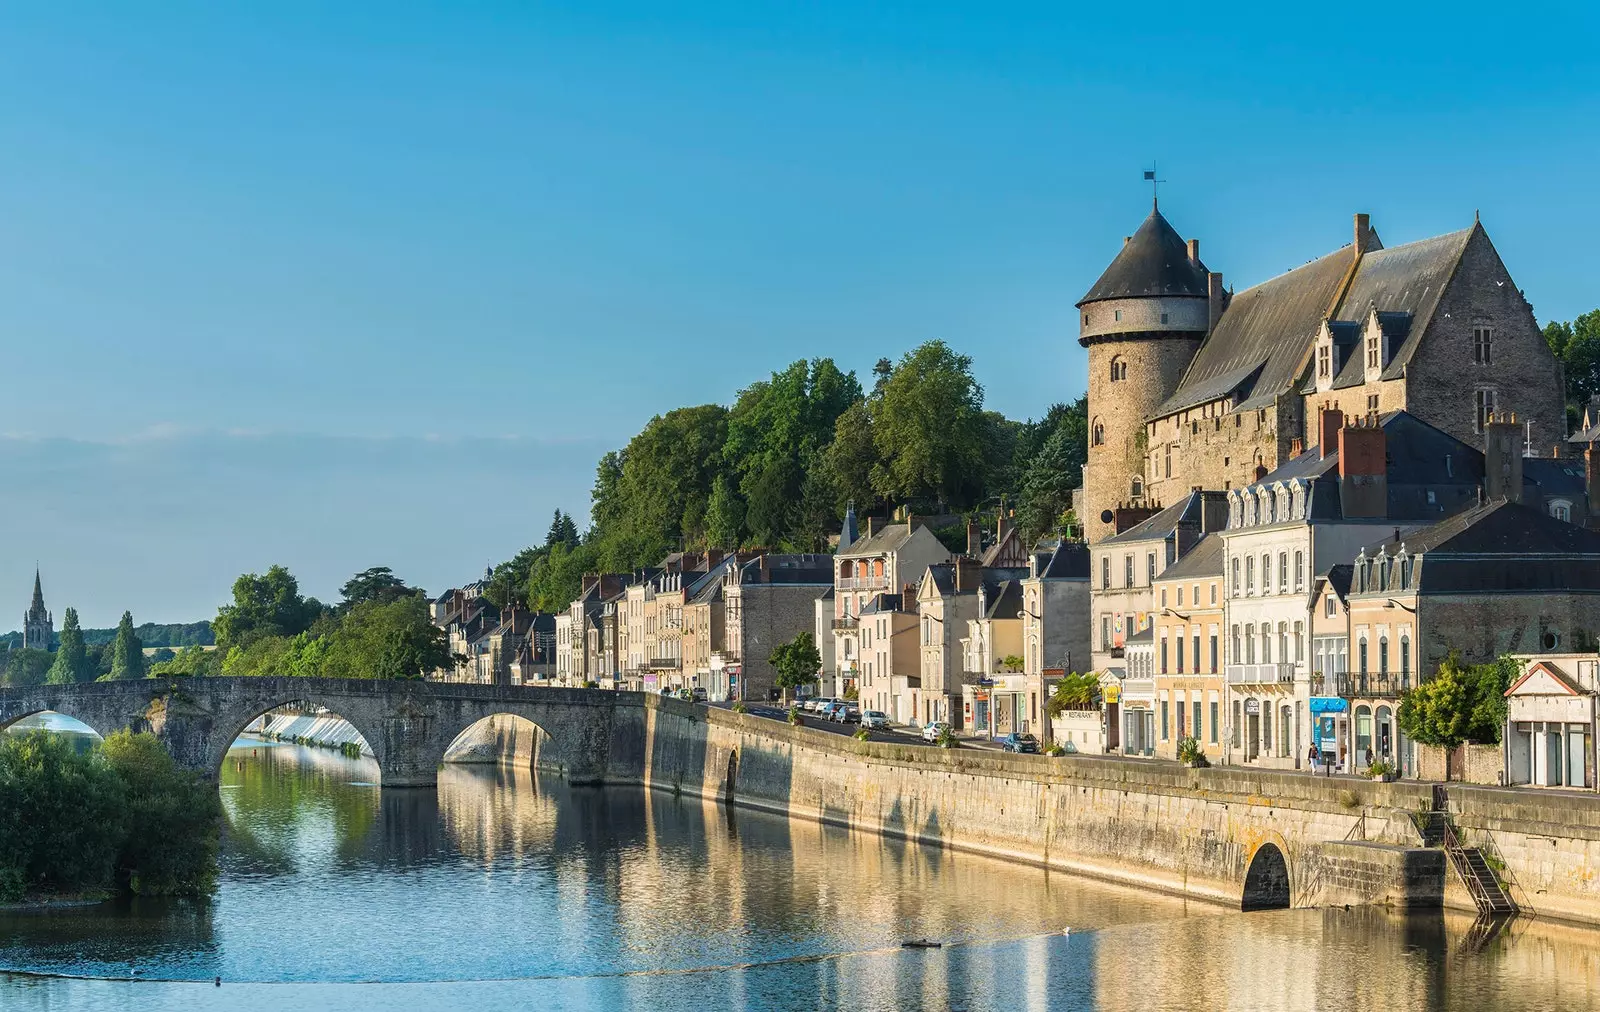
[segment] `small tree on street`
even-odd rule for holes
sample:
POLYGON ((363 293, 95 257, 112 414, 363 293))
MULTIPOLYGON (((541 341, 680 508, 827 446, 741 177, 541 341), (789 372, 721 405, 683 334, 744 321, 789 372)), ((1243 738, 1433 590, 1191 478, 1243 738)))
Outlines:
POLYGON ((791 640, 776 647, 768 657, 776 672, 776 685, 783 690, 787 699, 788 690, 816 681, 821 665, 821 659, 811 632, 801 632, 791 640))

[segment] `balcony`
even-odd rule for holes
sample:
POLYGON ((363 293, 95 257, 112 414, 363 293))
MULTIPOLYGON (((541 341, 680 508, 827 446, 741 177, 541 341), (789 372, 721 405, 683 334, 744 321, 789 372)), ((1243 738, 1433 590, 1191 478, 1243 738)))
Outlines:
POLYGON ((889 589, 889 584, 888 576, 850 577, 836 577, 836 590, 864 590, 889 589))
POLYGON ((682 661, 678 658, 652 658, 649 662, 649 666, 651 670, 675 670, 679 668, 682 661))
POLYGON ((1226 665, 1226 682, 1231 685, 1263 685, 1292 684, 1295 679, 1295 665, 1290 663, 1264 663, 1260 664, 1248 664, 1226 665))
POLYGON ((1335 696, 1347 698, 1363 697, 1372 698, 1396 698, 1414 686, 1415 680, 1411 673, 1357 673, 1337 672, 1330 675, 1316 674, 1312 680, 1312 691, 1314 695, 1335 696))
POLYGON ((855 630, 859 625, 859 620, 857 617, 848 615, 841 618, 835 618, 832 623, 832 629, 836 631, 844 631, 855 630))

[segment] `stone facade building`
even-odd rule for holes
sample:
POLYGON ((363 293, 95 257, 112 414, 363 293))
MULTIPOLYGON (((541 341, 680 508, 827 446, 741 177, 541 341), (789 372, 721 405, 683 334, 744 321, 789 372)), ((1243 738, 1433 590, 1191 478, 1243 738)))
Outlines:
POLYGON ((1566 433, 1561 374, 1532 314, 1481 224, 1441 236, 1386 249, 1365 215, 1356 215, 1352 244, 1238 294, 1222 291, 1221 278, 1200 260, 1197 240, 1186 243, 1155 209, 1080 303, 1080 342, 1089 352, 1089 449, 1084 471, 1083 520, 1091 542, 1112 536, 1111 514, 1120 503, 1171 502, 1194 487, 1230 490, 1250 483, 1316 443, 1315 407, 1335 407, 1351 418, 1402 410, 1467 443, 1477 443, 1491 414, 1514 412, 1521 419, 1524 450, 1531 456, 1557 444, 1566 433))

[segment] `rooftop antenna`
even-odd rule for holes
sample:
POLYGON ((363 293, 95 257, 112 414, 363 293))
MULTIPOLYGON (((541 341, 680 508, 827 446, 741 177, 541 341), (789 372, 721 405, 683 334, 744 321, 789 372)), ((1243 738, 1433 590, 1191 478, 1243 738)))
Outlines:
POLYGON ((1158 209, 1158 194, 1159 184, 1167 181, 1157 178, 1156 162, 1152 162, 1152 169, 1143 171, 1143 179, 1152 183, 1152 206, 1153 210, 1158 209))

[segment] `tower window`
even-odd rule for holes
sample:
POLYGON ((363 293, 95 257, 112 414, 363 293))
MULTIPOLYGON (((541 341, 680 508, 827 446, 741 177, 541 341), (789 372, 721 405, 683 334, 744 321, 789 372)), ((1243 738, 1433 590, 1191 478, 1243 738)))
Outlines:
POLYGON ((1114 310, 1114 322, 1120 322, 1122 318, 1122 310, 1114 310))
POLYGON ((1083 317, 1083 325, 1088 327, 1090 320, 1089 314, 1085 313, 1083 317))
POLYGON ((1097 418, 1094 422, 1092 428, 1092 445, 1099 446, 1104 444, 1104 426, 1102 421, 1097 418))
POLYGON ((1142 498, 1144 494, 1144 483, 1142 478, 1138 476, 1134 476, 1131 481, 1131 486, 1130 493, 1132 498, 1138 499, 1142 498))
POLYGON ((1110 366, 1110 378, 1111 382, 1119 382, 1127 379, 1127 369, 1128 365, 1126 359, 1120 356, 1112 358, 1110 366))
POLYGON ((1166 324, 1170 321, 1167 313, 1164 312, 1160 314, 1160 321, 1162 324, 1166 324))

